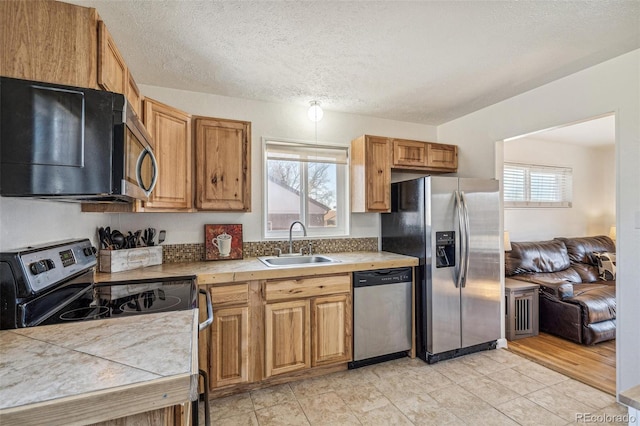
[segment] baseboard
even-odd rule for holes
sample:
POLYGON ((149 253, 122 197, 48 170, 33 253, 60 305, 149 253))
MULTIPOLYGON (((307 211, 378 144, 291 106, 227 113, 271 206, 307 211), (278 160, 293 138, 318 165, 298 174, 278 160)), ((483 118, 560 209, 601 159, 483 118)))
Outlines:
POLYGON ((503 348, 507 348, 508 346, 507 339, 505 338, 501 338, 497 340, 497 347, 498 349, 503 348))

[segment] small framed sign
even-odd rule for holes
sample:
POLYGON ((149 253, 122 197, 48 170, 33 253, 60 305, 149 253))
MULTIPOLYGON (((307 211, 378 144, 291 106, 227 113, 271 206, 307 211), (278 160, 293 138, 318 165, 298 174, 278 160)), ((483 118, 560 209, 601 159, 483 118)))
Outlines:
POLYGON ((243 259, 243 236, 241 224, 205 224, 205 260, 218 260, 243 259))

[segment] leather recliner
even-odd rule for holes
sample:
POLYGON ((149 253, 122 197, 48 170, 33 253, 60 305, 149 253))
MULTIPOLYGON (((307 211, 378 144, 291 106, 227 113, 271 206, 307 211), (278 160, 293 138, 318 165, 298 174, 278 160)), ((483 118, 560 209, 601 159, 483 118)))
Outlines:
POLYGON ((597 264, 592 253, 605 252, 615 252, 615 245, 609 237, 604 236, 574 238, 557 238, 550 241, 528 242, 511 242, 512 250, 505 254, 505 276, 516 279, 540 284, 539 319, 540 330, 577 342, 590 345, 615 338, 616 316, 615 281, 605 281, 600 279, 597 264))

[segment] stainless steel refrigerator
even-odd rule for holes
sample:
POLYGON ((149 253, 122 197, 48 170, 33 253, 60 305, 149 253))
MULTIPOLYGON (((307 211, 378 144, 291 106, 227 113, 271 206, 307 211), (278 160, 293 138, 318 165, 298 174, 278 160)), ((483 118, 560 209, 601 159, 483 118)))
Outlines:
POLYGON ((481 350, 495 348, 500 334, 500 260, 499 185, 497 180, 430 176, 392 184, 392 211, 381 215, 382 250, 419 257, 421 263, 416 269, 416 347, 418 356, 430 363, 481 350))

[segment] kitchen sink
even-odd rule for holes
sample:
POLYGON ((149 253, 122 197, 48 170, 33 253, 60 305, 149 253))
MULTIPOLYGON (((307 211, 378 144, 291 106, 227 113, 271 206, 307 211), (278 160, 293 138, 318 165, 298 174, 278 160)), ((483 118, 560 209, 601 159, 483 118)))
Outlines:
POLYGON ((317 265, 339 263, 339 261, 322 255, 308 255, 304 256, 294 256, 272 257, 257 257, 264 264, 270 267, 304 266, 307 265, 317 265))

